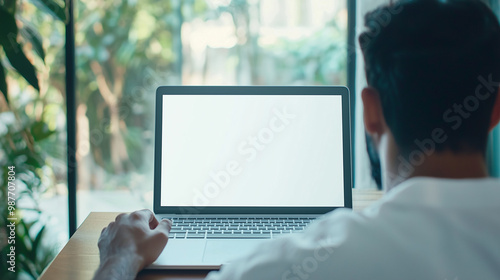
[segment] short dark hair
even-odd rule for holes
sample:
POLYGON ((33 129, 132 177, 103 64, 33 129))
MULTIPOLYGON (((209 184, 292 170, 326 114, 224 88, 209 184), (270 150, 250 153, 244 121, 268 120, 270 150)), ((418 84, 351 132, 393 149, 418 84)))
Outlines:
POLYGON ((454 152, 480 152, 485 154, 492 111, 498 94, 500 78, 500 25, 494 13, 485 4, 478 0, 402 0, 367 13, 364 25, 369 29, 360 35, 359 40, 365 59, 365 68, 368 85, 379 91, 385 119, 403 155, 407 155, 412 151, 419 148, 418 141, 432 138, 437 129, 442 130, 441 141, 446 135, 446 140, 434 143, 436 151, 450 150, 454 152), (491 81, 497 82, 494 86, 491 81))

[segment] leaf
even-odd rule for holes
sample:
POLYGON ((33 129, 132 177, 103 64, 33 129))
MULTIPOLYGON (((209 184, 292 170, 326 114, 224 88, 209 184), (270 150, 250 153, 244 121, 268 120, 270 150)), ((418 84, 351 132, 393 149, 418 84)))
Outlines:
POLYGON ((20 31, 21 36, 23 37, 32 44, 34 50, 43 61, 45 61, 45 52, 43 48, 42 40, 40 35, 34 27, 29 24, 23 23, 23 27, 20 31))
POLYGON ((32 167, 36 169, 37 168, 42 168, 45 164, 45 160, 36 154, 34 155, 29 155, 26 160, 25 163, 32 167))
POLYGON ((0 90, 3 94, 8 104, 8 89, 6 81, 6 75, 5 70, 0 60, 0 90))
POLYGON ((39 92, 39 85, 38 80, 34 66, 30 62, 25 55, 20 44, 15 43, 14 47, 8 47, 4 45, 4 50, 8 59, 12 66, 16 69, 19 74, 23 77, 39 92))
POLYGON ((17 33, 18 35, 18 30, 16 22, 14 16, 7 11, 3 6, 0 6, 0 45, 6 46, 10 44, 11 45, 15 43, 16 43, 17 33))
POLYGON ((38 246, 43 236, 43 235, 46 225, 43 225, 37 234, 32 244, 32 248, 35 253, 34 257, 36 261, 36 252, 38 252, 39 251, 38 246))
POLYGON ((30 224, 28 223, 23 219, 22 218, 18 224, 19 225, 23 226, 21 227, 22 231, 18 231, 18 238, 23 241, 26 242, 26 239, 27 237, 30 242, 30 246, 26 246, 26 247, 28 250, 31 245, 31 239, 29 239, 29 228, 30 224))
POLYGON ((66 22, 66 11, 64 7, 62 7, 56 2, 52 0, 31 0, 32 3, 37 7, 46 12, 52 16, 56 19, 66 22))
POLYGON ((37 143, 49 137, 55 133, 57 131, 50 130, 45 122, 41 121, 42 122, 38 122, 34 123, 31 129, 31 133, 34 139, 37 143))
POLYGON ((16 4, 17 0, 4 0, 3 3, 3 5, 7 11, 11 14, 16 14, 16 10, 17 10, 16 4))

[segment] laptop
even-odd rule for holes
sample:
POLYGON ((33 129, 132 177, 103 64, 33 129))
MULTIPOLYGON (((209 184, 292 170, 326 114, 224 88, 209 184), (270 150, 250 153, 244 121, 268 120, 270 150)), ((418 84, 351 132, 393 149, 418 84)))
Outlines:
POLYGON ((158 219, 171 219, 173 224, 166 247, 149 269, 216 269, 249 252, 264 242, 302 231, 317 217, 338 208, 352 208, 351 180, 351 151, 349 90, 345 87, 310 87, 164 86, 158 88, 156 94, 156 114, 154 184, 154 212, 158 219))

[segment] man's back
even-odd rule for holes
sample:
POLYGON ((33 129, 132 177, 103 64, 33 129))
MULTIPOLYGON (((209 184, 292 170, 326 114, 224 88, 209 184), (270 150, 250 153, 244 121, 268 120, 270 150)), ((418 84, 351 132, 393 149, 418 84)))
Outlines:
POLYGON ((304 233, 264 244, 249 256, 233 263, 222 269, 220 274, 215 273, 210 276, 214 279, 391 279, 500 279, 500 243, 497 238, 500 231, 500 202, 500 181, 495 179, 461 180, 426 178, 421 177, 408 180, 386 195, 382 200, 360 213, 353 213, 349 211, 335 211, 314 223, 304 233))

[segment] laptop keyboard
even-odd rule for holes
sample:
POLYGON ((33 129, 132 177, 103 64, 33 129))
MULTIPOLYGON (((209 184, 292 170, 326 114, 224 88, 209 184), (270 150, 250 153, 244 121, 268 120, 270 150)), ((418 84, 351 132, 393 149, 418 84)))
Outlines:
POLYGON ((292 218, 275 218, 271 217, 261 218, 204 218, 200 217, 192 218, 177 217, 171 219, 173 223, 169 236, 170 239, 223 239, 227 238, 232 239, 238 238, 253 239, 269 239, 278 237, 279 235, 293 233, 302 231, 314 218, 310 217, 292 218))

